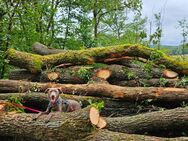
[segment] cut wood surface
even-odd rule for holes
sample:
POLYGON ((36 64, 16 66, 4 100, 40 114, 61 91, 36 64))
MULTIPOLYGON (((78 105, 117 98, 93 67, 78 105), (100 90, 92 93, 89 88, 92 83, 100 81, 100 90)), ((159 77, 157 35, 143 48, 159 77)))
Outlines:
POLYGON ((92 124, 97 125, 99 121, 100 115, 99 114, 99 110, 94 107, 91 107, 89 113, 89 117, 92 124))
POLYGON ((188 89, 184 88, 174 88, 168 87, 170 88, 156 87, 124 87, 113 85, 100 83, 100 84, 95 83, 75 85, 71 84, 65 84, 45 83, 38 83, 22 81, 10 80, 0 80, 0 92, 19 92, 34 91, 43 92, 48 88, 52 87, 56 87, 61 88, 62 92, 68 94, 84 95, 93 96, 104 97, 102 96, 108 97, 125 100, 126 101, 137 101, 142 100, 151 99, 155 101, 174 101, 179 102, 184 101, 188 101, 188 89))
POLYGON ((101 129, 106 127, 107 123, 105 119, 103 117, 99 117, 99 122, 98 120, 97 127, 99 127, 101 129))
POLYGON ((112 72, 110 70, 106 69, 101 69, 96 72, 96 77, 98 77, 105 80, 109 78, 111 76, 112 72))
POLYGON ((74 65, 81 64, 91 64, 99 62, 104 62, 105 59, 112 58, 127 56, 140 57, 148 59, 152 59, 154 60, 156 64, 161 64, 165 65, 168 69, 175 71, 181 74, 188 74, 188 62, 185 61, 183 62, 178 61, 171 57, 159 51, 139 45, 120 45, 116 46, 106 47, 101 47, 82 50, 76 51, 66 51, 61 53, 43 56, 34 54, 21 52, 11 48, 7 51, 7 60, 8 58, 10 64, 21 68, 25 68, 34 73, 40 72, 43 68, 55 66, 66 63, 70 63, 74 65))

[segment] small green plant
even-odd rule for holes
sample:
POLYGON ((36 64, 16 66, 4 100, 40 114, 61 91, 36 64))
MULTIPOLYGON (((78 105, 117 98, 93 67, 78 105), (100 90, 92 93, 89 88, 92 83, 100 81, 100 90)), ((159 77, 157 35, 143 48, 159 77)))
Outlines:
POLYGON ((97 108, 100 112, 104 107, 104 101, 97 102, 93 102, 90 98, 88 101, 88 102, 91 106, 97 108))
POLYGON ((187 104, 184 100, 181 104, 181 107, 187 107, 188 106, 188 102, 187 104))
POLYGON ((156 61, 161 58, 161 53, 163 52, 156 51, 152 51, 150 55, 150 59, 153 61, 156 61))
POLYGON ((14 106, 14 104, 18 104, 22 106, 23 106, 22 102, 23 104, 23 99, 17 96, 12 96, 8 98, 8 101, 10 104, 8 111, 14 111, 21 112, 21 113, 25 112, 23 108, 18 107, 14 106))
POLYGON ((89 70, 92 68, 87 67, 83 67, 79 69, 76 73, 76 75, 83 79, 83 80, 88 81, 90 78, 92 74, 93 73, 89 70))
POLYGON ((183 77, 180 82, 177 83, 177 85, 183 87, 187 85, 188 83, 188 77, 183 77))
POLYGON ((152 73, 153 65, 154 65, 153 61, 147 61, 147 63, 145 64, 143 68, 147 78, 148 79, 152 78, 152 73))
POLYGON ((169 81, 164 78, 160 78, 159 82, 160 86, 166 86, 166 85, 168 82, 169 81))
POLYGON ((136 76, 137 75, 133 72, 129 71, 127 74, 128 80, 134 79, 136 76))

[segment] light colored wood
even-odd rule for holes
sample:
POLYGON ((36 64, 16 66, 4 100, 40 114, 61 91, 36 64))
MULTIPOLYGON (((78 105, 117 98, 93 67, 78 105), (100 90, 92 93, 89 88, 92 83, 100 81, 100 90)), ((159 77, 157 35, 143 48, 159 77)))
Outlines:
POLYGON ((98 124, 100 115, 99 114, 99 110, 94 107, 91 107, 90 109, 89 116, 90 120, 93 125, 97 125, 98 124))

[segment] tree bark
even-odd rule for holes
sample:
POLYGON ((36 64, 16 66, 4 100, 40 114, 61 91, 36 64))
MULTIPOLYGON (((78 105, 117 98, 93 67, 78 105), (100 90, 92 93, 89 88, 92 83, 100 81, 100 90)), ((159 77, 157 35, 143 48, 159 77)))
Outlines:
POLYGON ((185 132, 186 134, 188 127, 188 108, 178 108, 176 109, 157 112, 153 112, 130 117, 112 118, 106 118, 107 124, 106 129, 109 130, 105 130, 95 131, 89 120, 89 106, 83 109, 75 112, 69 113, 62 113, 61 115, 54 113, 54 115, 51 119, 50 122, 46 123, 45 122, 46 115, 41 116, 36 122, 31 119, 36 115, 34 114, 10 114, 0 113, 0 136, 24 137, 33 139, 38 140, 50 141, 57 140, 57 141, 64 140, 64 141, 69 140, 110 140, 117 139, 124 140, 122 139, 142 140, 146 139, 147 140, 154 140, 159 139, 164 140, 187 139, 186 137, 182 138, 173 138, 171 139, 155 137, 151 137, 140 135, 129 135, 122 132, 131 133, 147 133, 151 134, 156 131, 159 133, 168 131, 185 132))
POLYGON ((153 60, 158 64, 162 64, 166 66, 168 68, 181 74, 188 74, 188 62, 181 62, 177 61, 171 57, 159 51, 141 46, 137 45, 118 45, 120 46, 93 48, 76 51, 67 51, 57 54, 50 55, 44 56, 27 53, 22 52, 14 50, 15 49, 9 49, 7 52, 7 58, 10 62, 9 63, 15 66, 22 67, 20 68, 25 68, 34 73, 39 72, 43 69, 47 67, 52 67, 57 65, 66 63, 70 63, 74 65, 81 64, 92 64, 95 62, 104 62, 105 59, 117 57, 129 56, 140 57, 153 60))
POLYGON ((187 132, 188 128, 188 107, 184 107, 186 108, 178 108, 170 110, 160 111, 153 112, 149 113, 142 114, 134 116, 126 117, 106 118, 107 123, 107 127, 105 127, 109 130, 118 132, 143 134, 143 133, 154 134, 160 133, 165 135, 168 132, 172 132, 175 134, 183 132, 187 132))
POLYGON ((179 88, 187 87, 188 85, 188 84, 184 83, 186 84, 181 84, 181 81, 183 80, 179 79, 167 79, 161 78, 163 79, 159 79, 153 78, 155 79, 138 79, 126 81, 118 81, 111 83, 114 85, 124 86, 131 87, 181 87, 179 88))
POLYGON ((66 51, 61 49, 50 48, 38 42, 37 42, 33 44, 32 48, 33 52, 34 52, 40 55, 47 55, 61 53, 66 51))
POLYGON ((92 96, 105 97, 109 97, 123 100, 128 101, 137 101, 151 99, 155 101, 171 101, 175 102, 188 101, 188 89, 182 88, 170 88, 172 87, 167 88, 159 87, 161 88, 155 87, 122 87, 114 85, 107 84, 101 83, 79 84, 75 85, 71 84, 63 84, 43 83, 38 83, 22 81, 10 80, 0 80, 0 92, 21 92, 32 91, 37 92, 35 91, 41 92, 45 91, 46 88, 52 87, 56 87, 61 88, 62 92, 68 94, 85 95, 92 96))
MULTIPOLYGON (((87 96, 79 96, 75 95, 61 94, 60 96, 64 99, 70 99, 75 100, 82 103, 82 107, 85 107, 89 105, 90 104, 89 101, 93 102, 92 103, 104 101, 104 109, 101 110, 101 115, 107 117, 115 117, 119 116, 120 117, 129 115, 133 115, 150 111, 157 111, 161 109, 166 107, 155 106, 154 104, 149 104, 137 103, 121 101, 103 97, 103 98, 87 96)), ((49 102, 49 101, 46 94, 42 93, 35 93, 31 92, 33 93, 1 93, 0 96, 0 100, 6 100, 10 98, 11 97, 16 97, 21 98, 23 102, 21 103, 25 106, 36 109, 41 111, 45 111, 49 102)), ((26 110, 26 112, 32 112, 27 110, 26 110)))
POLYGON ((175 77, 167 74, 164 72, 169 71, 165 69, 153 68, 152 67, 150 72, 148 72, 142 68, 129 68, 121 65, 117 65, 113 64, 115 65, 105 65, 99 66, 95 65, 81 66, 72 66, 67 68, 52 70, 42 71, 41 74, 33 74, 26 70, 24 71, 23 69, 19 71, 19 70, 12 71, 9 75, 9 79, 18 80, 28 80, 32 81, 51 82, 56 82, 66 84, 66 83, 77 84, 82 84, 86 83, 91 80, 96 76, 108 81, 110 83, 122 81, 127 80, 137 79, 158 78, 171 78, 175 77))
POLYGON ((87 139, 91 141, 177 141, 181 140, 182 141, 186 141, 188 138, 186 137, 167 138, 151 136, 139 135, 133 134, 129 134, 117 132, 113 132, 108 130, 103 130, 105 129, 101 130, 100 130, 94 133, 94 135, 92 135, 86 138, 87 139))
POLYGON ((89 120, 89 107, 70 113, 54 114, 51 119, 49 123, 45 123, 45 121, 46 115, 41 116, 37 121, 33 121, 32 118, 36 115, 34 114, 0 114, 0 135, 4 136, 23 137, 29 138, 37 140, 50 141, 75 140, 80 140, 90 135, 93 128, 89 120))

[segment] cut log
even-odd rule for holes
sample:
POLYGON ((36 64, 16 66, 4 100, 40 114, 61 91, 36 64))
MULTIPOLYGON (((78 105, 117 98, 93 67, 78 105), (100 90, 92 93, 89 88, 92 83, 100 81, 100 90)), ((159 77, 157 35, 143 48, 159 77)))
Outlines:
MULTIPOLYGON (((74 66, 62 69, 61 69, 42 71, 41 74, 34 75, 29 73, 28 71, 21 70, 20 72, 18 71, 14 71, 10 73, 9 78, 13 80, 37 80, 37 77, 42 82, 56 82, 61 83, 82 84, 86 83, 91 80, 93 80, 93 77, 98 77, 104 80, 106 80, 110 83, 122 81, 126 80, 139 79, 161 78, 169 78, 173 76, 171 75, 170 77, 169 73, 164 74, 164 72, 168 72, 164 69, 164 70, 157 68, 152 68, 150 73, 143 68, 130 68, 120 65, 103 65, 102 63, 101 67, 97 67, 92 65, 84 66, 74 66)), ((172 71, 167 71, 172 73, 174 72, 172 71)))
POLYGON ((97 127, 101 129, 105 127, 106 127, 107 123, 105 119, 103 117, 99 117, 99 120, 97 124, 97 127))
POLYGON ((13 70, 9 73, 8 78, 14 80, 23 80, 37 82, 35 81, 40 81, 40 74, 33 74, 29 71, 24 69, 16 69, 14 70, 13 70))
POLYGON ((99 69, 96 73, 96 77, 98 77, 105 80, 109 78, 111 76, 112 72, 108 69, 99 69))
POLYGON ((153 135, 159 133, 161 134, 161 136, 166 134, 167 137, 168 135, 167 133, 173 132, 171 133, 176 134, 180 134, 180 133, 185 131, 187 134, 188 128, 188 107, 184 107, 186 108, 178 108, 170 110, 160 111, 142 114, 134 116, 126 117, 106 118, 107 123, 107 127, 105 127, 109 130, 118 132, 143 134, 147 133, 151 135, 153 135))
MULTIPOLYGON (((183 132, 187 133, 188 126, 188 112, 187 108, 179 108, 177 109, 158 112, 154 112, 146 114, 135 116, 130 117, 114 118, 106 118, 107 122, 106 130, 95 131, 90 122, 89 117, 90 106, 83 109, 75 112, 69 113, 61 113, 63 114, 54 113, 49 123, 45 122, 46 115, 41 116, 38 120, 34 121, 31 119, 37 114, 0 114, 0 136, 22 137, 29 138, 33 140, 55 141, 66 140, 101 140, 126 139, 141 140, 145 139, 149 140, 154 139, 163 139, 159 137, 152 137, 140 135, 130 135, 123 133, 118 133, 117 131, 121 132, 134 133, 153 133, 154 131, 158 131, 158 135, 164 131, 164 133, 172 131, 172 130, 178 133, 183 131, 183 132), (19 128, 19 130, 14 130, 19 128), (117 132, 110 132, 115 131, 117 132)), ((188 139, 185 137, 183 138, 175 138, 175 139, 188 139)), ((166 140, 174 140, 173 138, 171 139, 163 138, 166 140)))
POLYGON ((90 135, 93 128, 89 119, 89 112, 90 107, 89 107, 70 113, 65 113, 59 114, 54 113, 49 123, 45 123, 45 121, 46 115, 41 116, 36 122, 32 120, 35 115, 36 114, 0 114, 0 134, 1 136, 24 137, 37 140, 50 141, 75 140, 80 140, 90 135))
POLYGON ((171 138, 167 138, 151 136, 140 135, 132 134, 128 134, 124 133, 114 132, 107 130, 100 130, 96 132, 95 131, 94 135, 89 136, 86 140, 93 141, 187 141, 188 139, 188 137, 181 137, 171 138))
POLYGON ((163 71, 163 75, 167 78, 177 78, 178 77, 178 73, 174 72, 175 71, 167 70, 167 69, 163 71))
POLYGON ((94 48, 76 51, 67 51, 57 54, 43 56, 17 51, 11 48, 7 51, 7 60, 8 58, 10 64, 23 68, 25 68, 34 73, 39 72, 43 69, 47 67, 57 66, 57 65, 66 63, 70 63, 74 65, 81 64, 91 64, 99 62, 104 62, 105 59, 112 58, 116 58, 126 56, 140 57, 154 60, 157 64, 161 64, 165 65, 168 69, 175 71, 181 74, 188 74, 188 62, 181 62, 177 61, 171 57, 161 52, 154 49, 148 48, 143 46, 135 45, 118 45, 120 46, 94 48))
POLYGON ((170 88, 172 87, 167 88, 159 87, 161 88, 155 87, 122 87, 114 85, 106 84, 101 83, 101 84, 94 83, 86 84, 80 84, 75 85, 71 84, 63 84, 43 83, 38 83, 22 81, 10 80, 0 80, 0 92, 17 92, 36 91, 40 91, 44 92, 47 88, 54 87, 62 88, 61 89, 63 93, 71 94, 84 95, 103 97, 103 96, 108 97, 125 100, 126 101, 138 101, 142 100, 151 99, 155 101, 174 101, 179 102, 184 101, 188 101, 188 89, 182 88, 170 88))
POLYGON ((57 53, 65 52, 63 51, 65 50, 60 49, 50 48, 38 42, 37 42, 33 44, 32 48, 33 52, 34 52, 41 55, 58 54, 57 53))
POLYGON ((99 114, 99 110, 94 107, 91 107, 89 113, 89 117, 92 124, 97 125, 99 121, 100 115, 99 114))
POLYGON ((183 80, 177 79, 167 79, 161 78, 163 79, 138 79, 126 81, 120 81, 114 82, 111 84, 116 85, 122 86, 135 87, 181 87, 179 88, 184 87, 188 86, 188 84, 184 83, 186 84, 181 84, 181 81, 183 80))
MULTIPOLYGON (((66 94, 61 94, 60 96, 64 99, 70 99, 75 100, 82 103, 82 107, 85 107, 91 104, 88 102, 91 101, 94 103, 104 101, 104 109, 101 110, 101 116, 103 116, 108 117, 108 116, 112 117, 116 117, 139 114, 140 113, 144 113, 150 111, 157 111, 161 109, 165 109, 165 105, 163 106, 164 105, 161 106, 153 103, 149 104, 145 104, 142 102, 135 102, 137 103, 131 102, 121 101, 109 98, 102 97, 102 98, 97 97, 85 96, 70 95, 66 94)), ((35 93, 31 92, 33 93, 1 93, 0 96, 0 100, 6 100, 10 98, 11 97, 17 97, 23 100, 23 105, 28 107, 42 111, 45 111, 47 106, 48 106, 49 101, 45 93, 35 93)), ((177 107, 176 105, 172 105, 173 106, 169 108, 172 108, 177 107)), ((26 112, 30 112, 32 111, 27 111, 26 109, 26 112)), ((166 103, 167 105, 169 104, 167 103, 166 103)), ((169 107, 169 106, 167 107, 168 109, 169 107)))

